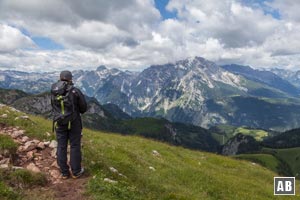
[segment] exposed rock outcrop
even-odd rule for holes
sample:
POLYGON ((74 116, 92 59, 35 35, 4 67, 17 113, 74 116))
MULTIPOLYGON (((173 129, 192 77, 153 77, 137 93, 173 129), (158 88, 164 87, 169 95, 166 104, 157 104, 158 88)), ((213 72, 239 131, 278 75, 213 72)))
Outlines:
POLYGON ((244 134, 239 133, 232 138, 228 140, 226 144, 223 146, 222 153, 224 155, 234 155, 244 153, 254 152, 259 151, 261 147, 260 146, 258 142, 251 136, 247 135, 242 135, 244 134))

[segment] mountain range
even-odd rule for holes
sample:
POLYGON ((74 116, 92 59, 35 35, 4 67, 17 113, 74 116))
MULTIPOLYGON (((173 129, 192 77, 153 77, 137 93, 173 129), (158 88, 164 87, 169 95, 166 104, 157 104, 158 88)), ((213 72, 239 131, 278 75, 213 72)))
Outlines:
MULTIPOLYGON (((188 123, 204 127, 209 127, 220 124, 228 124, 238 126, 245 126, 264 129, 285 130, 300 127, 300 103, 298 99, 300 92, 299 87, 287 77, 275 70, 271 71, 255 70, 247 66, 233 65, 219 66, 212 62, 200 57, 195 57, 168 64, 151 66, 141 72, 122 71, 117 69, 111 69, 101 66, 92 71, 77 70, 73 72, 75 85, 87 95, 95 98, 102 104, 114 104, 132 117, 148 117, 165 118, 170 121, 188 123)), ((48 91, 51 84, 57 80, 60 72, 31 73, 5 70, 0 72, 0 88, 15 88, 31 93, 39 93, 48 91)))

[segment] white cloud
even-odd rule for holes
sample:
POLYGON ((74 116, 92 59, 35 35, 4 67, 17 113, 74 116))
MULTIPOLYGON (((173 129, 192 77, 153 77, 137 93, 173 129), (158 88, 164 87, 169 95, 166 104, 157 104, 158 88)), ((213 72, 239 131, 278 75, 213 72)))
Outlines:
POLYGON ((258 5, 252 6, 246 5, 240 0, 196 0, 170 0, 166 9, 177 12, 177 18, 162 20, 159 11, 155 8, 153 0, 60 0, 45 1, 35 0, 20 1, 14 0, 0 0, 0 67, 15 66, 21 69, 44 70, 59 70, 67 67, 93 69, 99 65, 103 64, 113 67, 135 70, 140 70, 152 64, 162 64, 193 56, 201 56, 221 64, 228 63, 246 64, 255 67, 286 67, 299 66, 300 36, 299 13, 296 9, 295 1, 289 0, 285 4, 278 0, 264 3, 270 9, 278 10, 282 17, 281 19, 274 18, 258 5), (62 50, 49 50, 27 49, 34 46, 33 41, 21 32, 22 28, 27 30, 31 37, 35 36, 49 38, 66 48, 62 50))
POLYGON ((279 11, 279 13, 282 17, 284 19, 290 21, 300 22, 300 15, 299 11, 300 5, 300 1, 296 0, 283 0, 285 1, 279 0, 275 0, 267 4, 275 10, 279 11))
POLYGON ((22 48, 30 48, 34 47, 33 43, 29 37, 24 35, 23 33, 16 28, 9 26, 5 24, 0 24, 0 53, 8 53, 16 50, 22 48))

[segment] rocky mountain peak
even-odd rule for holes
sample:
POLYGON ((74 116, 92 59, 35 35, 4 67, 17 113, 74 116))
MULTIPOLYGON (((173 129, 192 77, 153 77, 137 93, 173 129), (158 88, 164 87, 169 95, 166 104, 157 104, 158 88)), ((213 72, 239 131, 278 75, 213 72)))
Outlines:
POLYGON ((96 71, 102 71, 107 69, 106 66, 102 65, 98 66, 100 67, 97 67, 96 71))

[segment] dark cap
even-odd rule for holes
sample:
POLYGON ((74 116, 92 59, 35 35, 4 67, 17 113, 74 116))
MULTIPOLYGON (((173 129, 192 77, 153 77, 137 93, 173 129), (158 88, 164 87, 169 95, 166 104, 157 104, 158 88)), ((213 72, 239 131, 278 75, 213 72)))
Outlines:
POLYGON ((69 71, 62 71, 60 74, 60 80, 63 81, 71 81, 72 79, 72 73, 69 71))

